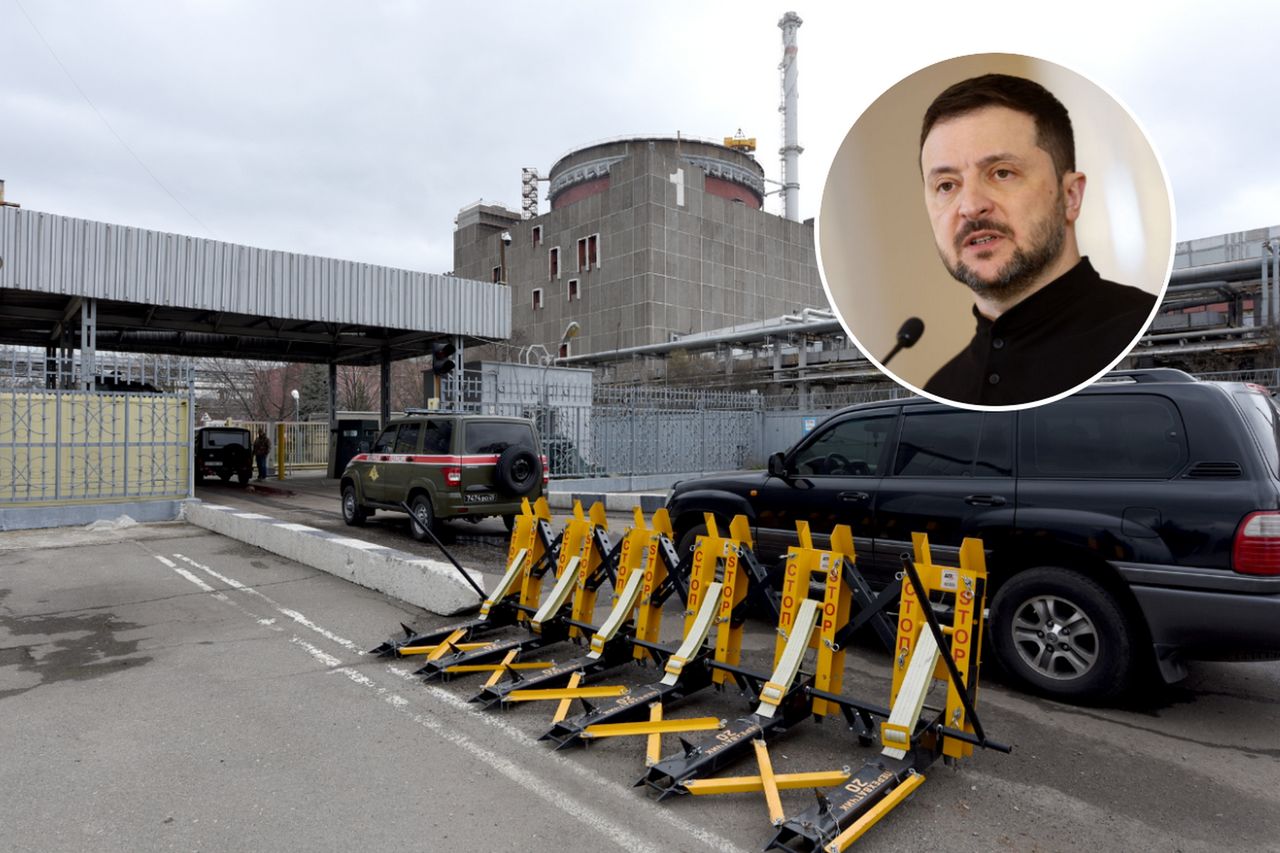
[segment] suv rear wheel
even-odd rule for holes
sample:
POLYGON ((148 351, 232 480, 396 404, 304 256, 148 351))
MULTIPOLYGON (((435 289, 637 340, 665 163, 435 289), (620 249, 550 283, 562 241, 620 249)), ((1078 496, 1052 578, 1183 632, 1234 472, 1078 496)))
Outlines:
POLYGON ((411 508, 410 533, 416 541, 429 541, 428 530, 434 531, 435 519, 434 509, 429 496, 419 492, 410 503, 411 508))
POLYGON ((350 526, 363 526, 368 517, 369 513, 359 502, 354 485, 348 484, 342 489, 342 514, 345 523, 350 526))
POLYGON ((1056 698, 1101 700, 1114 697, 1124 688, 1133 667, 1134 647, 1120 607, 1108 591, 1083 574, 1057 567, 1039 567, 1016 574, 1000 588, 993 601, 990 628, 992 642, 1003 667, 1018 679, 1042 693, 1056 698))

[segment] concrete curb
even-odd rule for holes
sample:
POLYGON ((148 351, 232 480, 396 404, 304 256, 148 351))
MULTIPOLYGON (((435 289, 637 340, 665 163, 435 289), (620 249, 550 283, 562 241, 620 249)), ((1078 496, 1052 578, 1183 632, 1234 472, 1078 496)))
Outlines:
MULTIPOLYGON (((376 591, 383 592, 439 615, 452 615, 476 608, 481 603, 475 591, 460 577, 452 564, 420 557, 383 546, 337 535, 301 524, 284 522, 262 514, 244 511, 233 507, 190 500, 184 504, 184 517, 188 522, 312 567, 376 591)), ((479 573, 469 570, 470 575, 483 590, 485 584, 479 573)))
POLYGON ((666 493, 619 493, 552 491, 546 494, 549 506, 553 509, 572 509, 575 500, 581 501, 584 510, 588 510, 593 503, 602 502, 607 512, 631 512, 637 505, 647 514, 663 507, 665 503, 666 493))

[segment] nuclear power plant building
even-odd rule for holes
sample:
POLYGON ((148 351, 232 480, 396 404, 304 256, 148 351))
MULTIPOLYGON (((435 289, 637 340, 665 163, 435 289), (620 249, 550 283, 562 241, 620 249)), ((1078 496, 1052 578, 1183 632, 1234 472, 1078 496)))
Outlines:
POLYGON ((481 201, 459 211, 454 231, 454 274, 466 278, 505 282, 512 288, 512 348, 539 344, 555 355, 567 325, 575 320, 581 329, 558 355, 625 352, 635 347, 670 342, 675 337, 781 317, 808 308, 828 307, 818 274, 812 221, 793 221, 764 211, 765 171, 748 152, 714 142, 677 138, 629 138, 590 145, 565 155, 554 164, 545 182, 551 210, 538 216, 536 180, 526 177, 524 214, 481 201))

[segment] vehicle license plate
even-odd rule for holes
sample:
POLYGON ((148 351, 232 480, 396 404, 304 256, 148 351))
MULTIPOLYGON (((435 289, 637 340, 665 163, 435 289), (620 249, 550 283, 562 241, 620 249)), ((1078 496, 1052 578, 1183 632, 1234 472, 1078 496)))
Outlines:
POLYGON ((463 500, 467 503, 488 503, 495 502, 496 496, 492 493, 484 493, 480 494, 466 494, 463 500))

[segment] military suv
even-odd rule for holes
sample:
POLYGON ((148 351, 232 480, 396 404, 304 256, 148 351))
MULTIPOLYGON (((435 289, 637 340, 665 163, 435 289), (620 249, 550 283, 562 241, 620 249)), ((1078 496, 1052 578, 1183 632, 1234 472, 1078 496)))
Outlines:
POLYGON ((456 414, 413 415, 389 422, 369 451, 354 456, 341 476, 340 486, 343 518, 348 525, 362 525, 376 509, 403 511, 402 502, 411 505, 414 522, 409 526, 413 536, 421 541, 438 520, 460 518, 476 521, 488 516, 502 516, 510 530, 524 498, 534 500, 541 495, 547 480, 546 464, 533 423, 526 419, 456 414))
POLYGON ((248 484, 253 475, 254 460, 252 454, 253 437, 248 429, 241 427, 215 426, 206 426, 195 429, 194 446, 194 479, 199 484, 206 476, 216 476, 229 483, 233 476, 238 476, 242 485, 248 484))
POLYGON ((703 531, 702 513, 748 516, 758 548, 766 558, 781 554, 796 540, 795 521, 805 520, 821 542, 837 523, 852 526, 859 567, 874 585, 892 583, 913 531, 927 532, 934 556, 955 560, 963 536, 982 538, 991 574, 989 639, 1006 671, 1040 692, 1067 699, 1110 698, 1132 683, 1137 670, 1154 662, 1169 682, 1184 675, 1184 658, 1253 659, 1280 657, 1280 411, 1267 389, 1255 385, 1199 381, 1181 371, 1158 369, 1121 374, 1054 403, 1017 412, 975 412, 916 399, 864 404, 836 413, 790 450, 770 457, 767 471, 679 482, 667 501, 682 552, 703 531))

